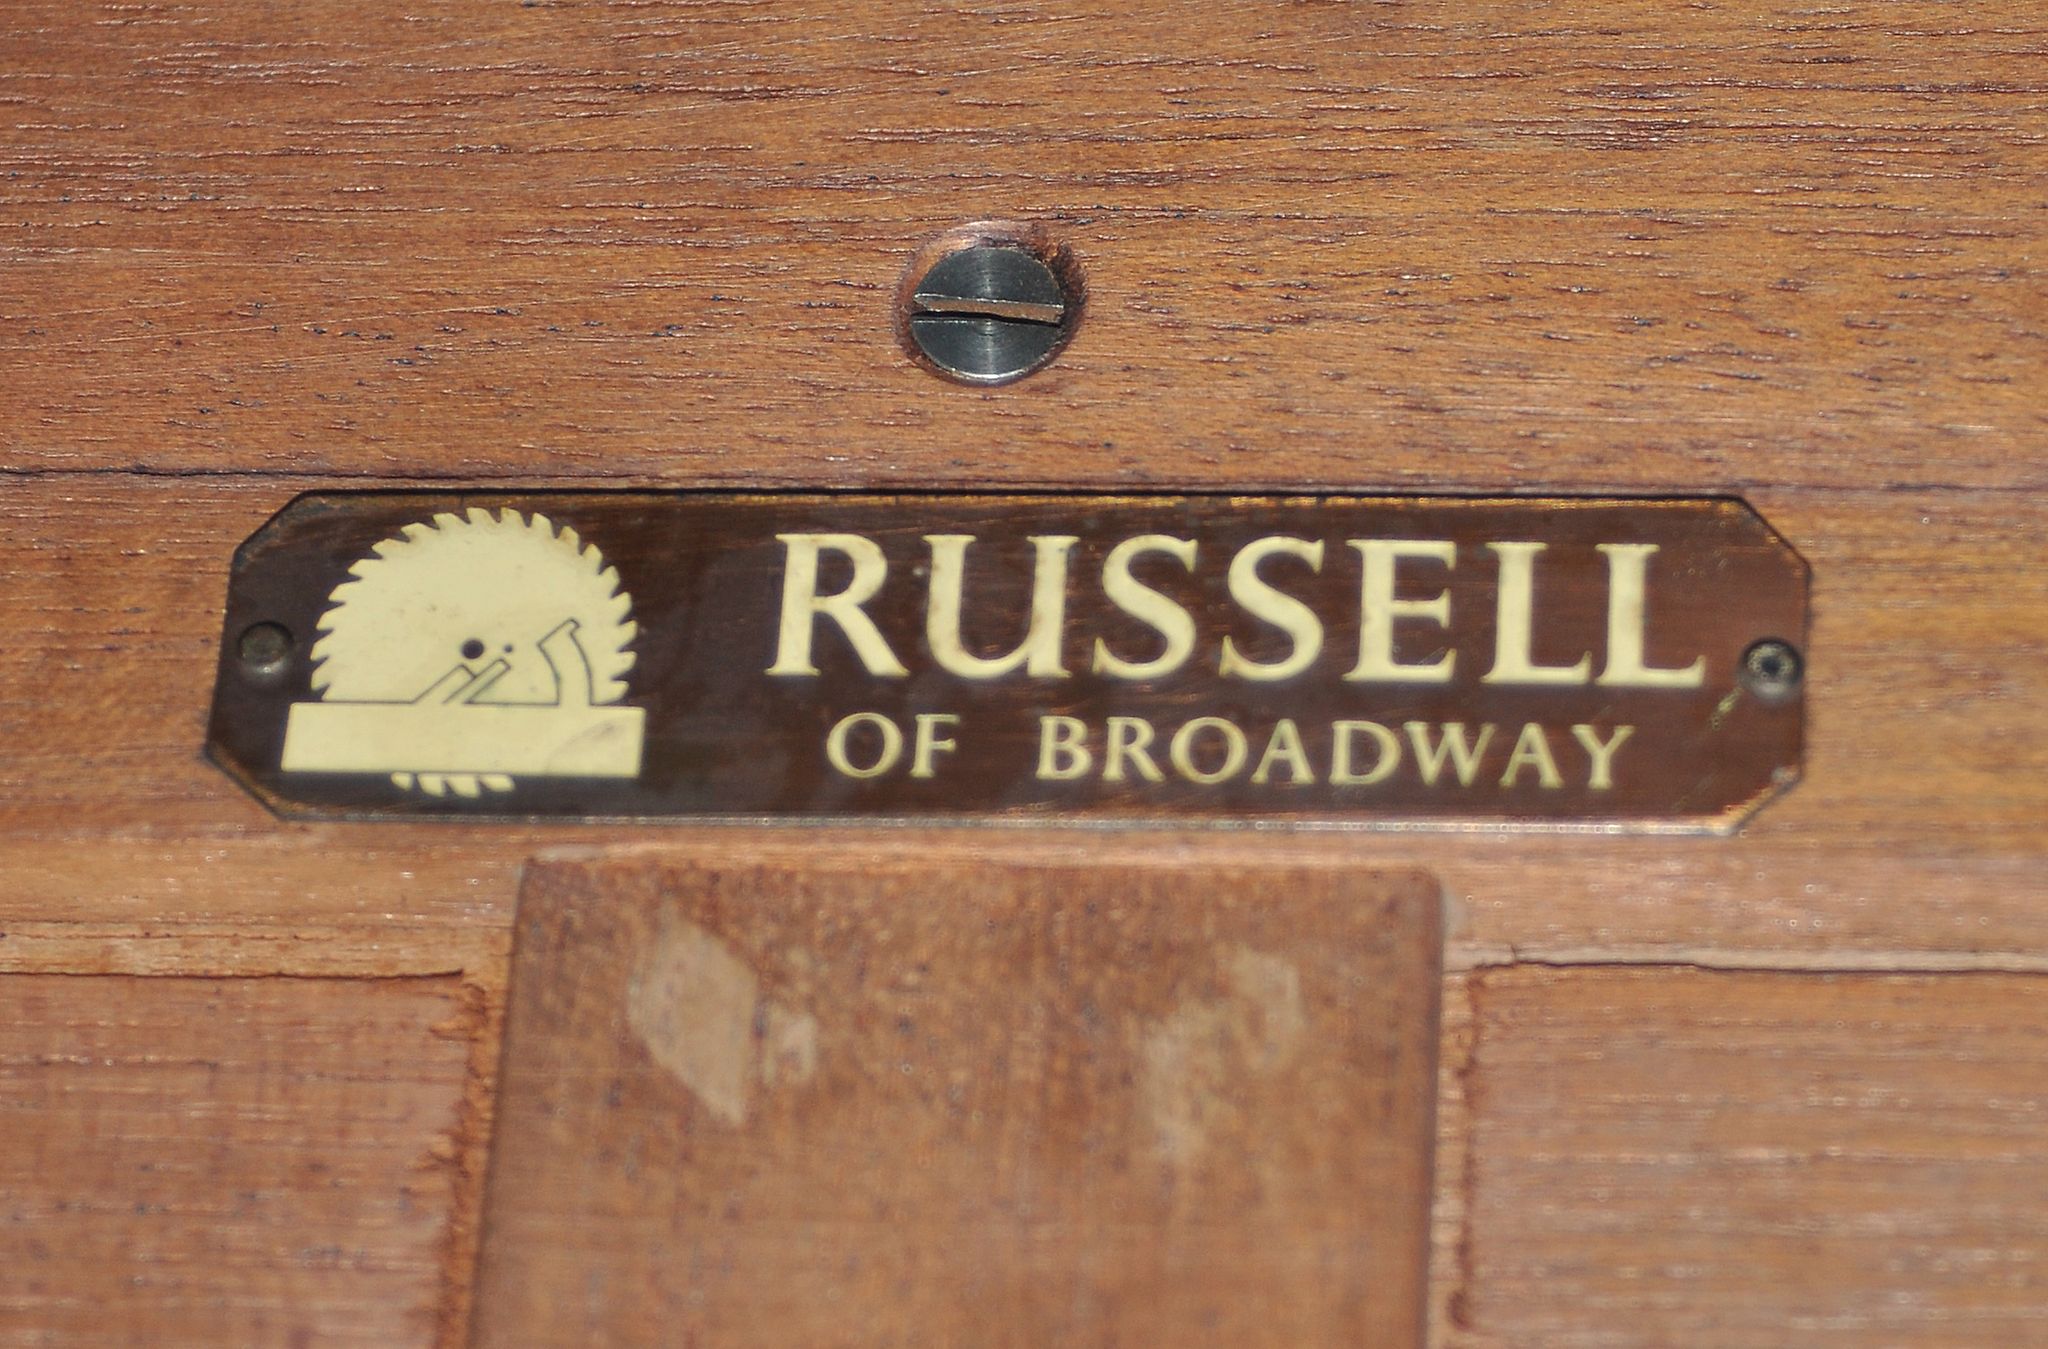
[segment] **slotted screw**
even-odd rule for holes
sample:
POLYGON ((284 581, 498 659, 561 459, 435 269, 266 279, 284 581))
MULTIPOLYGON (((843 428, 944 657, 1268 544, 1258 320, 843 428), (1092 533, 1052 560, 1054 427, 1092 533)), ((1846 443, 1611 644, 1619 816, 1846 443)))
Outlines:
POLYGON ((1024 247, 986 242, 945 253, 916 283, 910 298, 909 335, 916 348, 939 370, 966 383, 997 384, 1020 378, 1048 361, 1071 333, 1074 303, 1054 270, 1024 247))

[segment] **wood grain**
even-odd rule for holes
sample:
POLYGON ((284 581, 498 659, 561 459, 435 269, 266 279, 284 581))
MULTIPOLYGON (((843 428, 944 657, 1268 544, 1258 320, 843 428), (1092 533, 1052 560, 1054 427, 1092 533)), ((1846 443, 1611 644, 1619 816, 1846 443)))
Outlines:
MULTIPOLYGON (((535 852, 603 847, 720 863, 1028 859, 1056 849, 1098 865, 1429 867, 1457 899, 1450 989, 1508 979, 1560 1026, 1609 1024, 1637 1046, 1610 1080, 1662 1105, 1631 1133, 1590 1058, 1564 1077, 1594 1090, 1585 1127, 1664 1157, 1695 1151, 1730 1184, 1694 1202, 1770 1235, 1772 1307, 1861 1315, 1871 1345, 1936 1334, 1882 1298, 1879 1251, 1915 1205, 1965 1237, 1953 1196, 1989 1194, 1986 1251, 2023 1253, 2024 1156, 1963 1148, 1918 1169, 1868 1160, 1927 1137, 1926 1121, 1855 1104, 1881 1144, 1772 1188, 1762 1156, 1818 1117, 1786 1085, 1806 1039, 1901 1098, 1947 1099, 1987 1129, 2013 1122, 1954 1066, 2030 1020, 2048 955, 2048 570, 2039 566, 2048 470, 2046 19, 2033 0, 1510 4, 1217 3, 1204 8, 1014 0, 995 5, 450 3, 431 7, 14 0, 0 14, 0 851, 0 970, 68 972, 93 1003, 18 1023, 22 1054, 81 1085, 103 1071, 47 1058, 94 1015, 173 1040, 154 1013, 187 984, 125 975, 462 975, 483 1008, 466 1061, 414 1054, 412 1028, 363 1044, 484 1116, 518 870, 535 852), (722 486, 1744 492, 1816 568, 1808 776, 1740 837, 1722 840, 940 833, 302 826, 275 821, 198 758, 228 551, 296 491, 366 482, 722 486), (1048 371, 995 392, 952 388, 911 367, 890 338, 888 302, 910 253, 942 229, 987 216, 1044 222, 1078 253, 1092 300, 1074 344, 1048 371), (1720 1152, 1675 1112, 1666 1068, 1698 1067, 1752 1154, 1720 1152), (1701 1043, 1735 987, 1773 990, 1777 1019, 1734 1029, 1753 1087, 1701 1043), (1916 970, 1909 1016, 1842 989, 1811 970, 1916 970), (1830 1246, 1782 1236, 1837 1200, 1864 1234, 1830 1246), (1552 966, 1638 963, 1628 976, 1552 966)), ((1559 1267, 1549 1290, 1505 1247, 1466 1270, 1468 1111, 1515 1106, 1470 1073, 1471 1010, 1454 998, 1445 1048, 1437 1335, 1511 1343, 1509 1292, 1566 1327, 1556 1289, 1601 1292, 1596 1269, 1559 1267)), ((1613 1152, 1557 1169, 1565 1193, 1491 1191, 1483 1213, 1555 1251, 1589 1188, 1632 1174, 1613 1152)), ((2015 1322, 2023 1290, 1907 1253, 1895 1280, 1970 1333, 2015 1322)), ((460 1344, 479 1133, 457 1148, 438 1335, 460 1344)), ((1489 1156, 1569 1155, 1572 1104, 1494 1118, 1489 1156)), ((1615 1292, 1612 1335, 1693 1314, 1687 1288, 1669 1276, 1615 1292)), ((1488 1022, 1503 1091, 1547 1090, 1541 1042, 1488 1022)), ((1626 1205, 1647 1261, 1687 1236, 1626 1205)), ((306 1050, 263 1040, 247 1071, 272 1081, 306 1050)), ((411 1315, 413 1282, 364 1319, 411 1315)), ((277 1202, 315 1204, 320 1182, 304 1175, 277 1202)), ((1741 1249, 1690 1250, 1723 1278, 1741 1249)), ((252 1258, 292 1266, 290 1230, 252 1258)), ((415 1179, 396 1150, 378 1190, 415 1179)))
POLYGON ((478 1025, 459 982, 450 978, 380 980, 140 978, 0 975, 0 1225, 0 1343, 11 1345, 358 1345, 376 1349, 433 1343, 445 1299, 442 1282, 457 1182, 451 1160, 472 1141, 461 1136, 462 1075, 478 1025))
MULTIPOLYGON (((1807 777, 1732 841, 1296 836, 1287 846, 1381 865, 1431 865, 1468 909, 1453 955, 1723 959, 1746 963, 2042 961, 2048 940, 2042 820, 2048 817, 2048 575, 2026 563, 2048 513, 2023 494, 1783 494, 1760 502, 1816 568, 1807 777)), ((12 861, 0 913, 16 936, 0 959, 34 960, 27 933, 97 932, 92 942, 186 942, 266 931, 274 958, 310 968, 357 960, 447 971, 456 932, 472 951, 501 950, 518 865, 537 848, 634 842, 708 853, 803 852, 806 835, 709 829, 282 825, 200 757, 228 554, 291 490, 291 485, 134 484, 71 478, 62 487, 5 489, 25 526, 0 534, 0 625, 20 638, 0 646, 0 832, 12 861), (421 945, 390 941, 385 922, 440 934, 421 945), (298 926, 336 929, 333 940, 291 942, 298 926)), ((1066 842, 1110 859, 1171 847, 1255 857, 1255 839, 1157 835, 1066 842)), ((1032 852, 1046 842, 971 831, 940 836, 930 845, 985 856, 1032 852)), ((832 834, 832 846, 873 857, 896 846, 889 833, 832 834)))
POLYGON ((1466 1077, 1471 1105, 1463 1291, 1453 1302, 1451 1346, 1754 1348, 1758 1346, 2009 1346, 2040 1343, 2048 1313, 2048 1161, 2040 1147, 2048 1090, 2039 1047, 2048 1032, 2048 987, 2039 978, 1513 970, 1474 978, 1475 1042, 1466 1077))
POLYGON ((524 884, 477 1296, 479 1345, 523 1349, 664 1343, 777 1347, 1227 1345, 1277 1349, 1419 1346, 1435 1071, 1441 892, 1427 876, 1279 866, 1250 870, 916 864, 850 873, 822 855, 803 867, 703 869, 656 859, 538 866, 524 884))
POLYGON ((1779 484, 2043 486, 2044 368, 2041 72, 2048 31, 2033 0, 1800 5, 1768 0, 1674 11, 1635 0, 1556 6, 1215 3, 1195 25, 1170 6, 1021 0, 996 6, 459 4, 403 13, 326 0, 291 7, 17 0, 1 23, 0 234, 11 283, 0 308, 10 467, 760 483, 1665 488, 1779 484), (1087 267, 1092 311, 1051 371, 995 393, 949 387, 911 366, 890 335, 889 298, 912 251, 953 225, 996 215, 1053 224, 1087 267))

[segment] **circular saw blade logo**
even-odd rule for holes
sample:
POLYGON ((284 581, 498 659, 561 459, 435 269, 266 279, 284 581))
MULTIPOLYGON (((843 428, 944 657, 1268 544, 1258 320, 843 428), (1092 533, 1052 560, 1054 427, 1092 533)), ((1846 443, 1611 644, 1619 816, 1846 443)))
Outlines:
POLYGON ((633 666, 631 600, 597 549, 538 514, 473 509, 408 526, 350 567, 350 578, 332 590, 313 649, 315 702, 297 703, 290 711, 281 767, 286 772, 387 774, 398 787, 471 797, 512 788, 516 777, 637 778, 645 733, 643 709, 615 706, 628 690, 622 676, 633 666))

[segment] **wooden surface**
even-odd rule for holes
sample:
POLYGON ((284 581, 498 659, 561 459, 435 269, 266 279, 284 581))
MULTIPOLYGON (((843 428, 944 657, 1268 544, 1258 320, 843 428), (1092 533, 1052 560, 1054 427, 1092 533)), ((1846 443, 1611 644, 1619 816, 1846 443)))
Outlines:
POLYGON ((1428 876, 1280 866, 1224 869, 916 864, 847 873, 823 857, 804 867, 703 869, 652 860, 536 866, 523 887, 477 1292, 477 1344, 517 1349, 670 1343, 764 1346, 1064 1345, 1419 1346, 1422 1335, 1441 944, 1440 891, 1428 876))
POLYGON ((1539 1344, 1556 1349, 1682 1346, 1717 1349, 1784 1343, 1818 1346, 2038 1345, 2048 1333, 2048 1158, 2041 1146, 2048 1091, 2040 1050, 2048 1031, 2048 993, 2035 978, 1805 975, 1776 972, 1519 969, 1474 977, 1472 1077, 1484 1087, 1471 1109, 1469 1282, 1460 1312, 1475 1344, 1539 1344))
MULTIPOLYGON (((1609 1086, 1670 1100, 1653 1055, 1588 1086, 1585 1161, 1483 1193, 1489 1169, 1574 1126, 1513 1109, 1585 1030, 1614 1022, 1685 1045, 1727 1014, 1722 970, 1748 970, 1795 1006, 1753 1032, 1752 1074, 1694 1109, 1748 1147, 1787 1146, 1770 1114, 1816 1036, 1843 1047, 1846 1072, 2014 1129, 1957 1134, 1942 1166, 1891 1170, 1883 1203, 1925 1215, 1920 1229, 1865 1223, 1853 1257, 1779 1240, 1772 1287, 1798 1289, 1802 1328, 1757 1330, 1749 1344, 1796 1344, 1821 1325, 1881 1346, 1913 1305, 1943 1308, 1925 1343, 2011 1346, 2009 1273, 2039 1268, 2044 1226, 1972 1201, 1985 1184, 2023 1192, 2014 1139, 2030 1129, 1952 1076, 1982 1035, 1972 1022, 1856 1016, 1906 971, 1927 1008, 1979 1005, 1987 1026, 2022 1018, 2048 965, 2048 507, 2047 119, 2042 98, 2048 23, 2032 0, 1892 4, 1254 5, 1065 8, 1033 0, 962 11, 864 5, 245 5, 16 0, 0 16, 0 917, 0 971, 93 976, 81 1014, 147 1027, 165 1047, 220 1035, 164 978, 242 978, 281 1001, 321 997, 303 976, 449 976, 480 1014, 462 1062, 423 1055, 402 1017, 388 1043, 467 1113, 445 1164, 428 1129, 395 1146, 383 1195, 438 1164, 450 1171, 437 1314, 386 1342, 460 1344, 516 880, 525 859, 566 845, 720 862, 1028 857, 1240 866, 1304 857, 1435 872, 1457 900, 1446 1008, 1433 1329, 1441 1344, 1530 1343, 1516 1317, 1568 1315, 1480 1227, 1559 1239, 1616 1129, 1609 1086), (1112 486, 1744 493, 1815 567, 1807 777, 1730 840, 1099 836, 281 825, 198 758, 230 550, 295 492, 322 487, 480 480, 528 485, 1112 486), (943 228, 988 215, 1048 222, 1088 268, 1090 316, 1058 364, 1006 390, 961 390, 909 366, 890 337, 887 300, 910 253, 943 228), (1498 978, 1567 1033, 1486 1031, 1483 989, 1498 978)), ((419 1230, 384 1227, 373 1262, 320 1267, 284 1234, 264 1257, 396 1318, 413 1302, 380 1272, 418 1257, 419 1230)), ((138 1298, 95 1327, 39 1318, 52 1343, 233 1343, 231 1308, 180 1323, 138 1298)), ((1707 1195, 1784 1226, 1874 1195, 1804 1182, 1707 1195)), ((128 1212, 95 1277, 148 1277, 138 1251, 201 1240, 170 1211, 128 1212)), ((305 1147, 378 1108, 368 1085, 265 1135, 305 1147)), ((1921 1136, 1846 1090, 1797 1125, 1921 1136)), ((11 1032, 31 1055, 59 1055, 79 1017, 49 1012, 11 1032)), ((1579 1304, 1582 1337, 1656 1323, 1627 1301, 1579 1304)), ((1711 1139, 1662 1112, 1648 1146, 1712 1156, 1711 1139)), ((316 1310, 295 1309, 302 1340, 326 1342, 316 1310)), ((1694 1239, 1645 1222, 1645 1246, 1694 1239)))
POLYGON ((37 369, 15 392, 23 467, 376 475, 637 477, 739 484, 908 482, 1505 485, 1653 488, 1698 482, 2040 487, 2040 10, 2029 0, 1808 7, 1762 0, 1683 11, 1627 0, 1570 6, 1217 3, 1195 25, 1174 5, 1017 0, 1000 6, 459 4, 418 12, 317 0, 279 14, 222 0, 190 7, 16 0, 0 97, 17 113, 3 156, 11 342, 37 369), (1055 368, 993 394, 943 385, 911 367, 890 338, 887 305, 902 267, 927 237, 986 216, 1057 222, 1087 270, 1092 311, 1055 368))
POLYGON ((458 1153, 470 1144, 461 1079, 479 1023, 457 979, 224 979, 0 974, 0 1267, 0 1344, 21 1345, 108 1343, 386 1346, 422 1342, 442 1319, 458 1153))

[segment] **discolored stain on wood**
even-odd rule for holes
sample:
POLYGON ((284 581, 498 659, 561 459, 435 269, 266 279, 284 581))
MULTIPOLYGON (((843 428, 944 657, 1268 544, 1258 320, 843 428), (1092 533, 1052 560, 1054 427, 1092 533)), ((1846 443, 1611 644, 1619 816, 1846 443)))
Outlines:
POLYGON ((1141 1110, 1155 1133, 1160 1157, 1174 1166, 1193 1163, 1205 1147, 1214 1116, 1233 1110, 1243 1078, 1275 1073, 1296 1055, 1305 1028, 1298 968, 1282 958, 1239 947, 1218 953, 1224 987, 1220 996, 1191 999, 1143 1029, 1138 1094, 1141 1110))
POLYGON ((656 1064, 682 1082, 713 1116, 733 1125, 745 1123, 755 1056, 755 1025, 759 983, 752 970, 723 944, 700 929, 664 914, 654 942, 627 987, 625 1001, 626 1021, 656 1064))
POLYGON ((736 1127, 745 1124, 755 1086, 800 1085, 816 1074, 818 1046, 816 1018, 763 997, 758 976, 733 949, 704 930, 664 912, 654 939, 626 988, 625 1021, 656 1065, 682 1083, 712 1116, 736 1127))
POLYGON ((479 1345, 541 1347, 682 1340, 728 1345, 1225 1344, 1282 1348, 1420 1344, 1434 1092, 1441 897, 1426 877, 1336 868, 925 864, 697 868, 667 860, 545 862, 529 870, 523 894, 476 1304, 479 1345))

